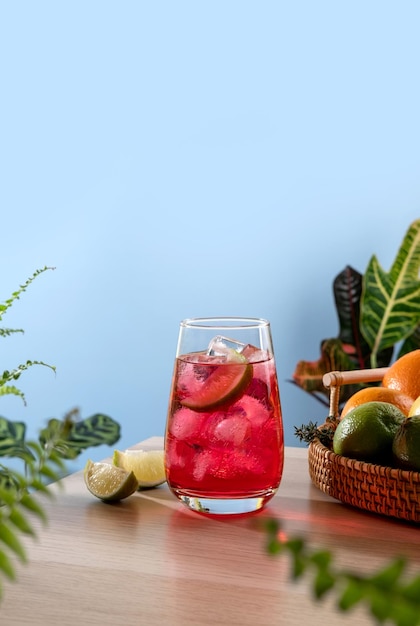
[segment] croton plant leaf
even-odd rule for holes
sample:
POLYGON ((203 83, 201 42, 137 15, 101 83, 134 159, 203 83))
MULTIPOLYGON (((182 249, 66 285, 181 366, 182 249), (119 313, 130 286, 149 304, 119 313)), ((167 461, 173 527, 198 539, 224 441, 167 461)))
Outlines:
MULTIPOLYGON (((420 283, 419 279, 420 263, 420 219, 411 225, 406 234, 392 266, 388 274, 383 270, 374 254, 372 257, 365 272, 360 312, 360 324, 362 332, 371 349, 371 367, 377 367, 377 356, 380 351, 393 346, 402 340, 410 338, 416 331, 420 323, 420 283)), ((408 343, 413 344, 413 337, 408 343)))
MULTIPOLYGON (((301 361, 297 363, 293 376, 293 382, 307 392, 311 394, 327 407, 329 403, 329 391, 323 386, 323 377, 325 373, 332 371, 346 371, 355 369, 353 347, 350 345, 350 355, 346 350, 349 344, 345 344, 339 339, 325 339, 321 344, 321 356, 319 360, 315 361, 301 361)), ((347 385, 342 388, 340 396, 341 401, 346 401, 361 385, 347 385)))
POLYGON ((397 358, 407 353, 420 348, 420 326, 418 326, 413 333, 403 341, 397 355, 397 358))
MULTIPOLYGON (((330 392, 324 388, 322 380, 325 373, 338 370, 342 371, 389 366, 394 356, 395 346, 399 343, 398 357, 405 353, 420 347, 420 219, 410 225, 389 273, 384 272, 377 260, 376 256, 372 256, 364 275, 347 265, 336 277, 333 282, 334 299, 339 323, 339 333, 337 338, 326 339, 321 342, 321 355, 317 361, 298 361, 293 376, 293 382, 325 404, 330 392)), ((345 402, 353 393, 367 384, 343 385, 340 395, 341 402, 345 402)))
MULTIPOLYGON (((328 404, 329 392, 324 386, 322 380, 325 373, 332 371, 344 371, 369 368, 371 349, 361 332, 359 323, 360 313, 360 302, 363 285, 363 275, 350 266, 346 266, 336 277, 333 282, 333 294, 339 322, 339 334, 337 338, 326 339, 321 342, 321 355, 318 361, 298 361, 292 380, 303 389, 312 394, 324 404, 328 404)), ((364 385, 353 384, 343 387, 340 394, 341 402, 343 402, 364 385)), ((382 351, 378 356, 381 366, 389 365, 393 352, 393 348, 382 351)))
MULTIPOLYGON (((343 343, 343 348, 351 362, 347 369, 362 369, 370 367, 371 348, 361 331, 359 322, 360 318, 360 305, 363 288, 363 275, 348 265, 342 272, 338 274, 333 283, 333 288, 334 296, 339 322, 339 340, 343 343)), ((378 356, 378 366, 383 367, 388 365, 392 359, 393 351, 393 346, 389 346, 380 352, 378 356)))

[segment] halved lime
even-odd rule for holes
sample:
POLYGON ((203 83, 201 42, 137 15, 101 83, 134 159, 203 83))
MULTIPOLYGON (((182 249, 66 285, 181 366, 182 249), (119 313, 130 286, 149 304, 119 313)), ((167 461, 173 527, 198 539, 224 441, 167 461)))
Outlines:
POLYGON ((95 463, 88 459, 85 467, 84 474, 85 483, 88 489, 93 495, 102 500, 111 502, 121 500, 133 494, 138 488, 138 482, 133 472, 115 466, 109 463, 101 462, 95 463))
POLYGON ((190 395, 181 399, 181 404, 186 407, 198 411, 205 411, 214 409, 228 402, 233 402, 242 395, 252 378, 253 368, 246 358, 238 353, 232 350, 229 360, 224 363, 217 365, 207 378, 203 379, 195 386, 190 395))
POLYGON ((114 450, 113 461, 114 465, 127 471, 132 471, 137 479, 139 488, 152 488, 164 483, 166 479, 164 461, 164 454, 163 450, 151 450, 147 451, 141 450, 128 450, 124 451, 114 450))

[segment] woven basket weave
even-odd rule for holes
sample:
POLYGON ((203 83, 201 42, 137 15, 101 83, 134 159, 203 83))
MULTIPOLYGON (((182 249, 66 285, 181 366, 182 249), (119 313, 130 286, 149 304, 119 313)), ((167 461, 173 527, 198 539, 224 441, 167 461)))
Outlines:
MULTIPOLYGON (((326 494, 349 505, 375 513, 414 522, 420 522, 420 473, 392 468, 359 461, 336 454, 318 440, 314 440, 309 446, 308 455, 310 476, 313 484, 326 494)), ((337 417, 338 411, 340 385, 357 382, 369 382, 381 380, 387 368, 378 368, 374 370, 359 370, 355 372, 332 372, 324 376, 324 385, 330 389, 330 414, 337 417)))

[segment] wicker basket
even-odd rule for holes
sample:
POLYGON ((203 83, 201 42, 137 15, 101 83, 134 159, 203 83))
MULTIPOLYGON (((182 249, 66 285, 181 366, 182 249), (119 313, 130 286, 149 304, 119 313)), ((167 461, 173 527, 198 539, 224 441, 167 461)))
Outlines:
MULTIPOLYGON (((412 522, 420 522, 420 473, 392 468, 359 461, 336 454, 316 439, 309 446, 308 456, 310 477, 315 486, 328 495, 347 504, 371 512, 412 522)), ((330 415, 338 416, 340 385, 350 383, 380 381, 388 368, 378 368, 370 370, 360 370, 353 372, 332 372, 325 375, 323 381, 325 386, 330 389, 330 415)))

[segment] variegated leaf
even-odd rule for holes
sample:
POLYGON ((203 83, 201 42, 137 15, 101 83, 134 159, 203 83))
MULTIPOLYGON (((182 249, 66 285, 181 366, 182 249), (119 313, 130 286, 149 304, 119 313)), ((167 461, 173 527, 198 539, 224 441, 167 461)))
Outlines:
POLYGON ((361 330, 372 351, 371 366, 376 367, 376 359, 379 352, 405 339, 415 332, 420 323, 420 283, 419 279, 420 259, 420 220, 416 220, 409 228, 389 273, 384 272, 375 255, 371 258, 364 276, 364 285, 361 302, 361 315, 360 320, 361 330))

